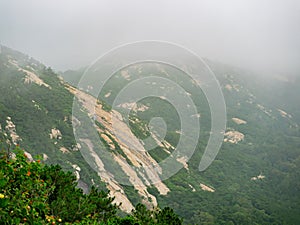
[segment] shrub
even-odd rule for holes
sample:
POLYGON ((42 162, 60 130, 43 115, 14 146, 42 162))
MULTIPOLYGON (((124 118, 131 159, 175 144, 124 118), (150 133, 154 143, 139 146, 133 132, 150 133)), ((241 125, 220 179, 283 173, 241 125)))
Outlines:
POLYGON ((97 224, 107 224, 111 225, 120 224, 138 225, 151 224, 172 224, 176 225, 182 223, 181 219, 168 207, 161 210, 150 211, 143 204, 138 204, 132 214, 123 218, 116 216, 118 206, 113 203, 114 198, 109 197, 108 193, 92 187, 88 194, 84 194, 82 190, 77 188, 76 177, 70 172, 64 172, 60 166, 56 165, 45 165, 38 160, 30 162, 22 150, 18 148, 14 151, 17 157, 10 157, 10 153, 4 152, 0 153, 0 224, 75 224, 79 225, 86 224, 92 225, 97 224))

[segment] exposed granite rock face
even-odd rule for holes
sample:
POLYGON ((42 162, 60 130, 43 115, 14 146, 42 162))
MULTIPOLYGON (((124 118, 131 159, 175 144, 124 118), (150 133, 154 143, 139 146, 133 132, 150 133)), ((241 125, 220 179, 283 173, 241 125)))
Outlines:
POLYGON ((7 125, 5 127, 6 135, 7 133, 10 137, 12 142, 12 144, 16 145, 22 140, 18 134, 17 135, 16 127, 11 118, 12 117, 7 117, 6 122, 7 125))
MULTIPOLYGON (((121 114, 113 109, 110 113, 102 109, 102 105, 93 96, 66 84, 66 88, 78 99, 89 115, 99 122, 104 127, 96 127, 97 131, 112 151, 113 160, 118 163, 123 171, 128 177, 129 181, 141 197, 144 204, 151 208, 157 206, 157 202, 156 197, 147 191, 147 186, 153 185, 161 195, 166 195, 170 190, 160 179, 161 168, 157 164, 157 163, 146 150, 142 143, 133 135, 128 125, 124 122, 121 114), (122 155, 113 151, 117 147, 113 144, 116 141, 124 154, 122 155), (114 133, 114 129, 118 130, 118 138, 114 133), (128 164, 127 160, 129 160, 132 165, 128 164), (144 173, 139 171, 144 169, 144 173), (132 168, 138 168, 136 170, 132 168), (127 161, 125 158, 126 155, 127 161)), ((126 212, 130 212, 133 208, 122 187, 110 172, 106 170, 105 166, 99 157, 94 151, 93 143, 88 139, 82 139, 81 144, 86 145, 89 150, 89 154, 93 157, 98 169, 98 173, 102 181, 104 181, 107 187, 110 191, 111 195, 115 196, 115 202, 117 203, 122 202, 121 208, 126 212)), ((136 107, 136 110, 147 110, 147 108, 143 106, 136 107)), ((80 126, 80 121, 73 117, 74 123, 80 126)))
POLYGON ((243 134, 240 132, 232 130, 231 130, 229 131, 228 131, 224 134, 225 138, 224 137, 224 142, 233 143, 231 144, 236 144, 241 141, 244 140, 244 134, 243 134))
POLYGON ((86 183, 79 179, 78 182, 77 187, 81 189, 82 189, 84 194, 88 194, 89 192, 89 187, 86 183))
POLYGON ((53 128, 52 130, 51 128, 50 139, 61 139, 62 138, 62 134, 61 134, 60 130, 59 130, 55 128, 53 128))
POLYGON ((247 121, 243 120, 239 118, 235 118, 237 117, 233 118, 232 117, 233 122, 234 122, 239 125, 246 124, 247 124, 247 121))

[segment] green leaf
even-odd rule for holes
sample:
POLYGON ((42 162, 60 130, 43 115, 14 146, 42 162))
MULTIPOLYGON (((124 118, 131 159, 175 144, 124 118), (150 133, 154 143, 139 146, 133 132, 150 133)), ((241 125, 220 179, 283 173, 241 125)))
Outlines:
POLYGON ((4 187, 7 183, 7 180, 3 178, 4 179, 0 179, 0 188, 4 187))
POLYGON ((9 201, 9 199, 5 198, 1 199, 0 200, 0 208, 2 208, 6 207, 9 201))

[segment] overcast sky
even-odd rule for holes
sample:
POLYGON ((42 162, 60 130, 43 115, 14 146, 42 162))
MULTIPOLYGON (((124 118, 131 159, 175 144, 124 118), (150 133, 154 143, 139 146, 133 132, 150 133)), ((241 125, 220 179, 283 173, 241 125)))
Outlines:
POLYGON ((115 46, 128 42, 149 39, 154 39, 174 42, 183 45, 204 57, 239 66, 276 71, 300 71, 300 0, 204 0, 184 0, 180 1, 172 0, 149 1, 143 0, 15 0, 0 0, 0 43, 26 53, 57 70, 65 70, 71 68, 78 68, 88 64, 97 57, 115 46))

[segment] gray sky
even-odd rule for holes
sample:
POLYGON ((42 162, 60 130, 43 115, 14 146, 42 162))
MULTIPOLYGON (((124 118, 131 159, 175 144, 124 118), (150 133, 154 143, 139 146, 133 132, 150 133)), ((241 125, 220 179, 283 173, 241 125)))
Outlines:
POLYGON ((274 71, 300 71, 300 0, 211 0, 199 1, 153 0, 149 1, 133 0, 31 0, 0 0, 0 43, 28 54, 57 70, 63 70, 80 67, 88 64, 97 57, 115 46, 128 42, 146 39, 155 39, 174 42, 183 45, 204 57, 235 65, 258 69, 268 69, 274 71))

